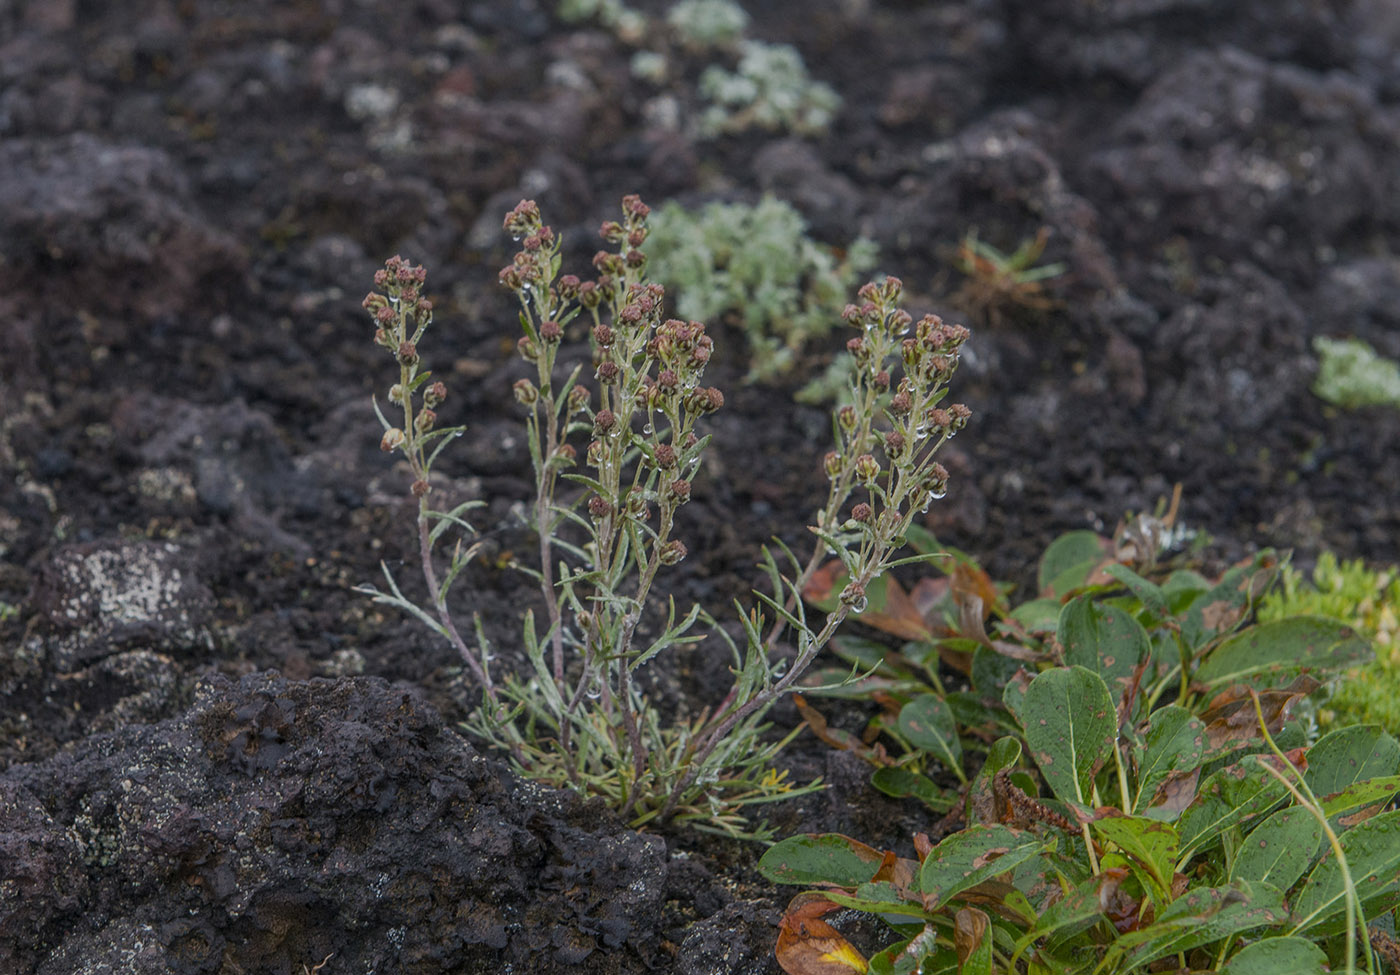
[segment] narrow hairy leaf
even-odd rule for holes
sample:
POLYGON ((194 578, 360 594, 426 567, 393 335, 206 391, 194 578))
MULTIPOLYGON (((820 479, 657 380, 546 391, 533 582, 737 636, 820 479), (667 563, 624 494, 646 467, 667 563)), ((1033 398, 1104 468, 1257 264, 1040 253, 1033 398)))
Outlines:
POLYGON ((1088 806, 1093 776, 1112 755, 1117 735, 1116 712, 1107 687, 1099 675, 1080 666, 1050 669, 1034 678, 1026 692, 1020 716, 1027 745, 1045 780, 1060 800, 1088 806))

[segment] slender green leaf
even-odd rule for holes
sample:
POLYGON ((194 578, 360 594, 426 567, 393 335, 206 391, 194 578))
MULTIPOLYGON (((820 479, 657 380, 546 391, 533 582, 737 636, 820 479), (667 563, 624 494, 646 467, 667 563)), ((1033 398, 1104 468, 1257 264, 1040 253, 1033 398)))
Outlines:
POLYGON ((1105 573, 1122 583, 1136 596, 1143 606, 1158 617, 1167 617, 1170 613, 1166 595, 1161 587, 1135 572, 1127 566, 1119 563, 1111 563, 1104 568, 1105 573))
POLYGON ((1060 799, 1083 806, 1089 805, 1093 777, 1112 755, 1117 736, 1116 712, 1107 687, 1099 675, 1081 667, 1076 666, 1046 670, 1034 678, 1026 692, 1020 715, 1026 743, 1046 782, 1060 799))
POLYGON ((1386 776, 1355 783, 1336 793, 1319 800, 1325 815, 1330 819, 1363 807, 1392 803, 1400 792, 1400 776, 1386 776))

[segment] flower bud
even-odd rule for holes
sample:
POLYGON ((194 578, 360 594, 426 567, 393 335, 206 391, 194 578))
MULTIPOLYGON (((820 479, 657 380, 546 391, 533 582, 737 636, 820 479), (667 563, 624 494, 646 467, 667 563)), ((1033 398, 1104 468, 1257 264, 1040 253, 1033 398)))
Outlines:
POLYGON ((683 560, 688 553, 687 547, 680 539, 672 539, 665 543, 658 553, 659 559, 663 565, 674 566, 683 560))
POLYGON ((605 434, 612 430, 616 425, 616 417, 612 410, 606 409, 602 409, 595 414, 594 421, 594 430, 595 436, 605 434))
POLYGON ((603 443, 599 440, 595 439, 589 443, 586 453, 586 460, 589 465, 596 468, 601 466, 603 455, 603 443))
POLYGON ((437 416, 435 411, 430 409, 425 408, 420 411, 415 419, 415 428, 420 433, 424 433, 432 429, 436 422, 437 416))
POLYGON ((381 451, 390 452, 403 446, 407 439, 403 431, 397 428, 392 428, 385 431, 381 440, 380 447, 381 451))
POLYGON ((837 413, 837 417, 838 423, 841 429, 848 433, 852 433, 856 430, 858 423, 858 415, 856 409, 851 405, 845 405, 840 408, 837 413))
POLYGON ((388 398, 391 403, 398 405, 402 405, 404 401, 404 389, 402 384, 396 383, 391 386, 388 394, 388 398))
POLYGON ((854 581, 847 584, 843 589, 839 597, 841 603, 858 613, 863 611, 867 604, 867 598, 865 588, 854 581))
POLYGON ((656 382, 658 388, 663 391, 668 393, 673 392, 679 387, 680 383, 679 377, 675 370, 669 368, 661 370, 657 377, 656 382))
POLYGON ((563 334, 562 328, 557 321, 549 320, 542 323, 539 327, 539 335, 541 340, 548 344, 557 344, 562 340, 563 334))
POLYGON ((596 309, 603 299, 603 293, 596 283, 592 281, 582 281, 578 287, 578 299, 583 306, 588 309, 596 309))
POLYGON ((606 360, 600 363, 595 373, 595 378, 605 385, 612 385, 618 383, 620 376, 620 367, 614 362, 610 360, 606 360))
POLYGON ((644 496, 640 493, 633 493, 628 495, 626 506, 626 514, 632 519, 645 522, 651 517, 651 510, 644 496))
POLYGON ((951 418, 950 429, 954 432, 961 430, 965 427, 971 416, 971 411, 966 405, 959 403, 955 403, 948 408, 948 412, 951 418))
POLYGON ((828 451, 823 458, 823 468, 829 479, 835 480, 841 475, 843 468, 843 463, 841 455, 835 451, 828 451))
POLYGON ((426 480, 418 479, 413 482, 410 489, 412 495, 416 498, 423 498, 430 492, 431 488, 429 484, 426 480))
POLYGON ((596 520, 601 521, 610 515, 613 511, 613 505, 603 497, 595 494, 590 497, 587 503, 587 508, 590 515, 596 520))
POLYGON ((671 498, 679 504, 685 503, 689 500, 691 493, 691 486, 690 482, 684 479, 675 479, 668 487, 668 493, 671 498))
POLYGON ((443 382, 439 381, 431 384, 424 392, 424 404, 430 408, 434 408, 440 405, 447 397, 447 388, 443 382))
POLYGON ((400 365, 409 366, 416 364, 419 360, 415 344, 410 341, 404 341, 399 344, 396 353, 400 365))
POLYGON ((884 445, 886 454, 892 461, 896 460, 902 456, 906 443, 906 439, 900 431, 893 430, 886 433, 884 439, 884 445))
POLYGON ((563 467, 569 467, 574 465, 577 452, 575 448, 570 444, 565 443, 558 446, 556 450, 552 461, 556 466, 563 467))
POLYGON ((908 392, 903 389, 899 389, 891 399, 889 407, 892 414, 901 417, 908 415, 912 408, 911 398, 908 392))
POLYGON ((675 449, 669 444, 657 444, 654 453, 656 466, 662 469, 672 469, 676 467, 677 463, 677 455, 675 449))
POLYGON ((851 516, 853 520, 862 524, 869 524, 873 518, 873 509, 867 502, 861 502, 852 507, 851 516))
POLYGON ((687 405, 690 410, 700 414, 708 414, 718 411, 724 405, 724 398, 722 392, 717 387, 705 387, 693 390, 687 400, 687 405))
POLYGON ((503 229, 517 239, 535 231, 541 226, 541 218, 539 209, 534 200, 522 200, 507 215, 503 224, 503 229))
POLYGON ((530 406, 534 405, 538 399, 538 390, 529 379, 523 378, 516 381, 513 386, 515 400, 523 405, 530 406))
POLYGON ((375 321, 382 326, 387 326, 393 323, 395 319, 395 313, 393 308, 386 304, 377 308, 374 314, 375 321))
POLYGON ((521 357, 527 361, 532 363, 537 361, 539 357, 539 349, 536 343, 527 336, 522 336, 517 343, 517 350, 521 357))
POLYGON ((570 415, 582 412, 588 408, 591 396, 590 391, 585 387, 576 385, 570 388, 567 398, 568 410, 570 415))
POLYGON ((872 384, 874 389, 878 392, 882 393, 889 389, 891 378, 889 372, 885 370, 878 370, 872 378, 872 384))
POLYGON ((560 298, 567 301, 576 298, 579 293, 580 285, 580 280, 576 275, 568 274, 560 277, 557 282, 557 292, 560 298))
POLYGON ((615 333, 610 327, 604 324, 599 324, 593 328, 592 333, 593 340, 598 347, 602 349, 608 349, 614 344, 615 338, 615 333))
POLYGON ((880 466, 873 456, 867 453, 859 456, 856 461, 855 470, 857 478, 862 482, 868 484, 874 481, 880 475, 880 466))

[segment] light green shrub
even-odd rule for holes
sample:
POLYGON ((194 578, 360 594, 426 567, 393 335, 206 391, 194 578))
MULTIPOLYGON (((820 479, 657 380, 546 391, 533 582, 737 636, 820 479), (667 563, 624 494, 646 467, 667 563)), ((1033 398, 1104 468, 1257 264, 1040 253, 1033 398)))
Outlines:
POLYGON ((683 44, 701 50, 735 44, 741 39, 749 21, 749 16, 743 8, 730 0, 681 0, 668 11, 666 19, 683 44))
POLYGON ((1318 397, 1332 404, 1350 409, 1374 405, 1400 406, 1400 364, 1379 356, 1370 345, 1357 339, 1339 340, 1317 337, 1312 344, 1319 357, 1319 371, 1311 389, 1318 397))
POLYGON ((790 45, 778 45, 749 40, 742 43, 739 63, 733 72, 714 64, 704 71, 699 80, 700 94, 712 103, 702 116, 701 127, 703 133, 713 135, 735 132, 754 127, 814 134, 826 131, 842 102, 830 85, 812 80, 798 51, 790 45))
POLYGON ((690 320, 715 320, 727 313, 738 315, 748 336, 752 363, 749 380, 769 379, 788 370, 806 343, 841 326, 845 297, 860 275, 875 266, 877 246, 862 237, 851 243, 843 259, 806 236, 806 222, 792 205, 767 195, 757 205, 712 203, 693 213, 672 201, 653 216, 649 247, 652 276, 676 296, 678 314, 690 320))

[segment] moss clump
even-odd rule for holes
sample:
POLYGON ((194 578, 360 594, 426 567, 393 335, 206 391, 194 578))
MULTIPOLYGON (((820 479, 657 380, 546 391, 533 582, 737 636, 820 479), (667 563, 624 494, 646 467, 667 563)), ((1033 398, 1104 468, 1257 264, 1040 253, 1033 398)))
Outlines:
POLYGON ((1319 724, 1328 727, 1357 723, 1376 723, 1393 732, 1400 730, 1400 587, 1400 572, 1395 565, 1381 571, 1370 570, 1359 560, 1340 563, 1332 553, 1321 554, 1310 581, 1291 567, 1283 573, 1282 587, 1264 599, 1259 612, 1261 621, 1306 614, 1326 616, 1345 622, 1372 641, 1377 659, 1336 682, 1326 708, 1319 713, 1319 724))
POLYGON ((1400 406, 1400 365, 1378 355, 1369 344, 1356 339, 1340 340, 1317 337, 1312 344, 1319 357, 1319 371, 1311 390, 1318 396, 1329 403, 1349 409, 1377 405, 1400 406))
POLYGON ((863 237, 850 244, 843 258, 806 236, 806 224, 799 212, 787 203, 767 195, 757 205, 714 203, 692 212, 672 202, 653 215, 648 243, 651 276, 676 296, 677 313, 686 319, 713 320, 727 314, 737 316, 748 337, 751 364, 749 380, 769 379, 788 371, 806 343, 842 325, 844 298, 860 274, 875 266, 877 247, 863 237))

